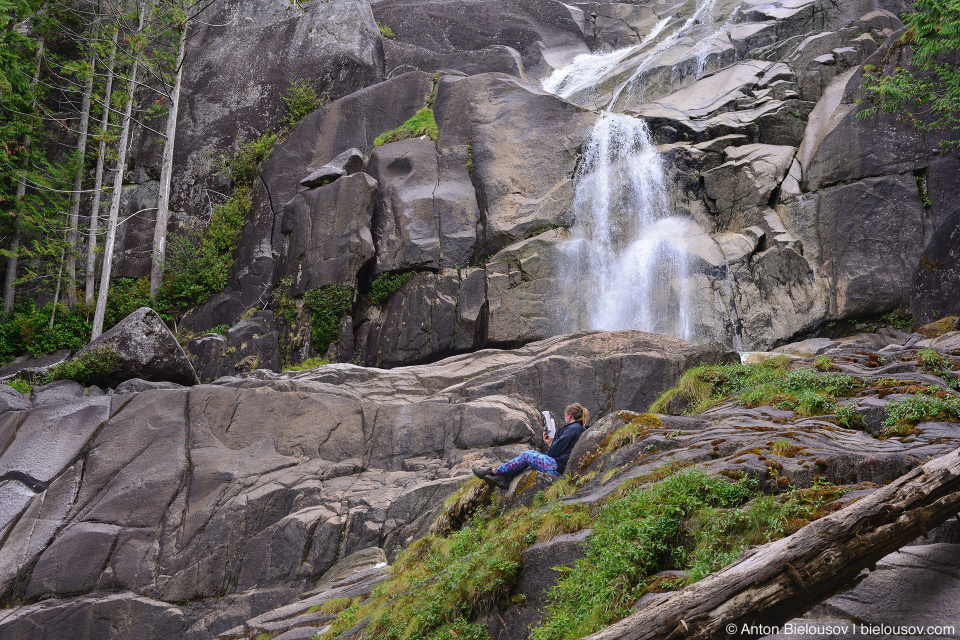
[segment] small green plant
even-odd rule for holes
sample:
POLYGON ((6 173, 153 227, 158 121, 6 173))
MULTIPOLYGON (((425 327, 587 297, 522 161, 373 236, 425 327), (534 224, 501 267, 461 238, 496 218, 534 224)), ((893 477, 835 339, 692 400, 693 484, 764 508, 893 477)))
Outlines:
POLYGON ((98 347, 82 353, 75 358, 62 363, 52 368, 45 378, 45 383, 66 379, 73 380, 85 386, 98 383, 117 371, 122 361, 120 355, 108 347, 98 347))
POLYGON ((836 407, 835 414, 839 425, 849 429, 863 429, 866 425, 862 415, 857 410, 854 404, 847 404, 836 407))
POLYGON ((15 379, 11 380, 7 380, 4 384, 13 388, 22 394, 29 395, 32 390, 32 385, 28 381, 20 379, 15 379))
POLYGON ((231 327, 231 326, 223 324, 222 325, 218 325, 205 332, 209 334, 211 333, 220 335, 224 337, 231 327))
POLYGON ((383 306, 389 298, 405 284, 418 274, 415 272, 392 272, 380 274, 372 281, 368 295, 371 303, 377 306, 383 306))
POLYGON ((437 140, 439 131, 431 108, 425 107, 400 126, 393 130, 383 133, 374 140, 374 148, 393 142, 415 137, 428 136, 433 142, 437 140))
POLYGON ((297 124, 307 115, 323 106, 323 100, 318 96, 314 87, 303 78, 290 84, 283 98, 287 107, 287 115, 285 121, 286 126, 293 127, 297 124))
POLYGON ((394 39, 396 36, 392 29, 390 27, 383 24, 378 21, 377 24, 379 30, 382 36, 389 39, 394 39))
POLYGON ((824 356, 817 356, 813 365, 815 370, 822 372, 827 372, 832 371, 836 369, 832 361, 828 357, 824 356))
POLYGON ((932 349, 926 348, 919 351, 917 358, 918 363, 946 381, 953 388, 960 388, 960 378, 954 378, 954 365, 951 358, 932 349))
POLYGON ((306 360, 299 364, 286 367, 282 370, 285 371, 298 372, 313 369, 330 364, 330 361, 320 356, 317 356, 306 360))
POLYGON ((273 152, 274 145, 277 139, 277 135, 265 133, 247 142, 239 144, 239 150, 231 157, 226 159, 222 162, 221 169, 232 181, 235 185, 251 185, 258 174, 263 164, 269 159, 273 152))
POLYGON ((269 633, 262 633, 256 637, 256 640, 270 640, 271 637, 269 633))
POLYGON ((890 403, 885 408, 887 416, 883 424, 889 427, 895 427, 905 425, 913 426, 921 422, 930 420, 953 421, 960 421, 960 400, 954 397, 944 398, 923 394, 916 394, 890 403))
POLYGON ((352 306, 355 291, 354 287, 346 285, 329 285, 308 291, 304 294, 304 308, 309 311, 311 319, 311 337, 314 350, 318 353, 322 353, 326 351, 330 343, 338 337, 341 320, 352 306))

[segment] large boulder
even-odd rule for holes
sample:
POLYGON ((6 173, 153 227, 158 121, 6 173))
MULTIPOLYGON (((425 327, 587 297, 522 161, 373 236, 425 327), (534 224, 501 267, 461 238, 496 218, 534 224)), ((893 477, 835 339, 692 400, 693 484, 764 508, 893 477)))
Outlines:
POLYGON ((157 313, 148 307, 142 307, 130 315, 79 351, 72 360, 80 362, 108 351, 116 355, 116 361, 109 364, 103 371, 88 379, 88 383, 106 387, 114 387, 127 379, 140 378, 151 381, 163 381, 188 385, 200 383, 196 373, 183 349, 157 313))
POLYGON ((375 150, 371 156, 368 171, 380 182, 374 224, 377 257, 374 273, 404 269, 467 266, 474 257, 480 214, 476 194, 465 164, 465 158, 450 149, 439 155, 436 145, 426 137, 387 144, 375 150))
POLYGON ((232 376, 242 372, 264 369, 279 372, 280 366, 279 340, 274 315, 271 311, 257 311, 249 318, 242 321, 222 335, 212 333, 201 336, 190 341, 187 348, 191 355, 191 361, 200 379, 206 382, 214 380, 222 376, 232 376))
POLYGON ((293 198, 285 207, 280 229, 283 238, 277 272, 278 280, 290 278, 291 283, 287 289, 288 295, 301 295, 307 290, 330 284, 355 285, 357 273, 375 254, 371 231, 374 196, 377 189, 377 181, 365 173, 360 172, 337 180, 328 185, 302 192, 293 198))
POLYGON ((483 218, 482 255, 489 256, 512 243, 549 228, 572 225, 574 176, 579 147, 586 138, 595 119, 593 114, 511 77, 493 73, 467 78, 447 76, 440 79, 434 108, 440 132, 438 147, 444 149, 463 146, 469 148, 472 181, 476 188, 483 218))

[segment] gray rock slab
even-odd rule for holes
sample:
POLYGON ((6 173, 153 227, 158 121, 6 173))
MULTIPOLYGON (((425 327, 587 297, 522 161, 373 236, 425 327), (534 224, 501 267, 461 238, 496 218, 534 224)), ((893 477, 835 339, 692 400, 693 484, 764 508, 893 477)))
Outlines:
POLYGON ((38 408, 27 413, 17 429, 14 440, 0 455, 0 476, 12 472, 18 472, 41 484, 49 482, 71 464, 99 427, 109 416, 111 401, 109 397, 83 398, 68 404, 38 408))

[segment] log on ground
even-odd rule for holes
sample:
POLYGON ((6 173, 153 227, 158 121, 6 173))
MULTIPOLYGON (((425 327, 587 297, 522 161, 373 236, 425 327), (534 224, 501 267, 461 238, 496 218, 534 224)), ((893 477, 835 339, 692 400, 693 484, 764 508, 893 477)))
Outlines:
POLYGON ((853 587, 864 576, 863 569, 873 569, 879 560, 939 525, 960 511, 960 453, 960 448, 911 471, 885 487, 843 509, 814 522, 792 535, 761 547, 720 571, 588 637, 592 640, 693 639, 697 640, 759 637, 740 633, 745 626, 781 625, 837 593, 853 587))

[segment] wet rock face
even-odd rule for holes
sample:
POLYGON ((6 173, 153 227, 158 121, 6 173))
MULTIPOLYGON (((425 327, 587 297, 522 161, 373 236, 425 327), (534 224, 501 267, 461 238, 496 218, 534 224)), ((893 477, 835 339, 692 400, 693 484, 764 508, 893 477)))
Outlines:
POLYGON ((521 77, 544 66, 544 49, 571 48, 585 52, 582 11, 554 0, 493 1, 489 0, 458 0, 441 3, 425 3, 418 0, 375 0, 372 4, 377 21, 392 30, 394 37, 384 43, 387 75, 416 68, 427 71, 450 69, 470 74, 494 71, 507 73, 521 77))
POLYGON ((922 252, 919 263, 915 268, 913 279, 914 288, 911 294, 911 310, 917 323, 924 324, 945 316, 960 315, 960 210, 947 217, 936 227, 929 242, 922 252))

